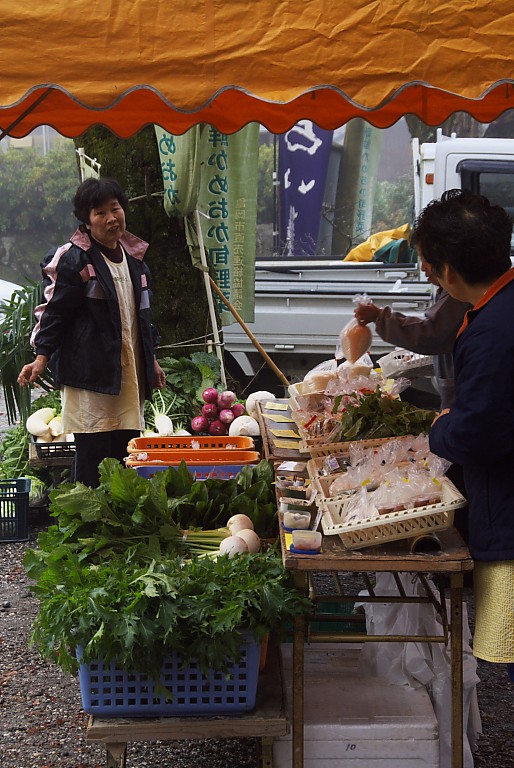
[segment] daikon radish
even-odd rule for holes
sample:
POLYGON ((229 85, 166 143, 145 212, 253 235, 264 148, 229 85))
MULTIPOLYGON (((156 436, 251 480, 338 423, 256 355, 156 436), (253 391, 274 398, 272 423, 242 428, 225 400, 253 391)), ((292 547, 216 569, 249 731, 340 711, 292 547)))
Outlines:
POLYGON ((46 435, 50 432, 48 424, 55 416, 55 409, 48 407, 41 408, 30 415, 26 422, 26 428, 29 433, 37 437, 46 435))
POLYGON ((369 351, 372 343, 372 336, 371 331, 367 325, 362 325, 355 319, 349 322, 342 330, 340 336, 340 343, 341 349, 345 357, 350 363, 354 363, 365 354, 369 351))

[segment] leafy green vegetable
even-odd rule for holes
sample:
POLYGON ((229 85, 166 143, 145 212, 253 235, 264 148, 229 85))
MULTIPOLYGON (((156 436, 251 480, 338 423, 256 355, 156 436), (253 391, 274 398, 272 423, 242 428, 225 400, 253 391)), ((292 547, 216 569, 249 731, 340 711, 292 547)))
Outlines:
MULTIPOLYGON (((348 403, 340 414, 340 424, 335 428, 330 441, 335 442, 362 439, 373 439, 414 434, 428 433, 436 415, 434 411, 424 410, 396 398, 385 396, 378 389, 374 392, 367 392, 359 396, 358 401, 354 404, 348 403)), ((334 399, 333 413, 337 413, 340 405, 341 397, 334 399)))
POLYGON ((176 469, 171 468, 146 479, 110 458, 100 464, 100 486, 94 490, 80 484, 61 486, 51 492, 51 512, 58 522, 39 535, 37 549, 28 549, 23 563, 41 603, 31 636, 44 656, 54 659, 63 669, 74 670, 78 664, 72 650, 82 645, 84 661, 115 658, 121 667, 140 669, 156 677, 164 657, 176 650, 185 662, 196 657, 203 669, 222 669, 228 658, 237 659, 243 631, 249 631, 259 640, 267 631, 279 632, 297 612, 307 610, 308 604, 295 589, 275 549, 249 556, 208 558, 192 554, 191 537, 199 536, 204 546, 214 531, 194 529, 223 526, 235 512, 249 513, 256 524, 271 530, 276 521, 276 505, 272 504, 274 472, 268 461, 246 467, 235 479, 195 481, 184 462, 176 469))

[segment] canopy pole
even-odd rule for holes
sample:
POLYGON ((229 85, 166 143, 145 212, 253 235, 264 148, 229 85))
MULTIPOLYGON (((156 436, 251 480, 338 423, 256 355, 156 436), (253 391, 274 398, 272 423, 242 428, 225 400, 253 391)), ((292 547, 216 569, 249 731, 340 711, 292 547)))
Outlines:
POLYGON ((225 390, 227 385, 225 368, 218 327, 217 320, 212 293, 209 281, 213 282, 209 274, 201 227, 200 215, 198 209, 195 209, 194 213, 201 261, 205 287, 208 303, 210 319, 213 332, 216 351, 221 367, 221 384, 225 390))
POLYGON ((0 133, 0 141, 7 136, 8 136, 10 131, 14 128, 28 115, 38 107, 41 102, 52 92, 53 88, 49 87, 25 110, 23 111, 21 115, 12 122, 5 130, 0 133))
POLYGON ((209 279, 212 287, 225 305, 226 305, 248 336, 254 345, 281 381, 287 388, 290 384, 290 382, 270 357, 255 337, 243 320, 237 311, 224 295, 214 280, 209 275, 209 279))

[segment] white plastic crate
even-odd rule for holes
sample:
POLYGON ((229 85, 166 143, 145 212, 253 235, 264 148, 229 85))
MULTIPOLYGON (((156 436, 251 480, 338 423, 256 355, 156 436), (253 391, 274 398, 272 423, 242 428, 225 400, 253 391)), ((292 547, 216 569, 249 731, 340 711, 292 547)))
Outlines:
POLYGON ((378 359, 377 364, 385 378, 396 378, 403 376, 410 378, 416 378, 433 374, 433 360, 432 356, 423 355, 411 352, 405 349, 398 348, 378 359))
MULTIPOLYGON (((361 677, 358 666, 359 652, 358 645, 317 644, 305 647, 304 729, 304 768, 439 768, 439 743, 437 722, 429 696, 424 688, 412 689, 406 686, 394 685, 381 678, 361 677)), ((275 740, 273 747, 273 768, 292 768, 292 732, 275 740)), ((292 646, 288 644, 282 646, 288 714, 292 718, 292 646)))
POLYGON ((434 504, 381 515, 377 518, 364 520, 357 523, 344 524, 352 496, 334 497, 329 501, 318 496, 317 503, 323 512, 321 522, 324 535, 339 535, 344 545, 350 549, 357 549, 441 531, 451 527, 455 510, 464 506, 467 502, 449 479, 441 478, 442 502, 434 504))

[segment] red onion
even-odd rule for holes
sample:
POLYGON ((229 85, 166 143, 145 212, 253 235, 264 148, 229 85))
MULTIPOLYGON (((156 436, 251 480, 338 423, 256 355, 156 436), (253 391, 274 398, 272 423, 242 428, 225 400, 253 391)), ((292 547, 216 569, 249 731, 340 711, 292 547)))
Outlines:
POLYGON ((218 409, 215 403, 207 403, 201 407, 202 414, 206 419, 211 420, 215 419, 218 415, 218 409))
POLYGON ((207 432, 209 427, 209 423, 207 419, 203 416, 198 416, 194 417, 191 421, 191 427, 194 432, 197 433, 207 432))
POLYGON ((219 413, 219 419, 222 423, 226 424, 230 424, 234 419, 235 417, 233 411, 229 408, 224 408, 226 409, 222 409, 219 413))
POLYGON ((234 403, 231 408, 231 409, 235 419, 236 418, 246 413, 246 409, 243 403, 234 403))
POLYGON ((215 436, 223 436, 227 435, 228 430, 226 425, 224 424, 218 419, 213 421, 209 424, 208 431, 210 435, 215 436))

